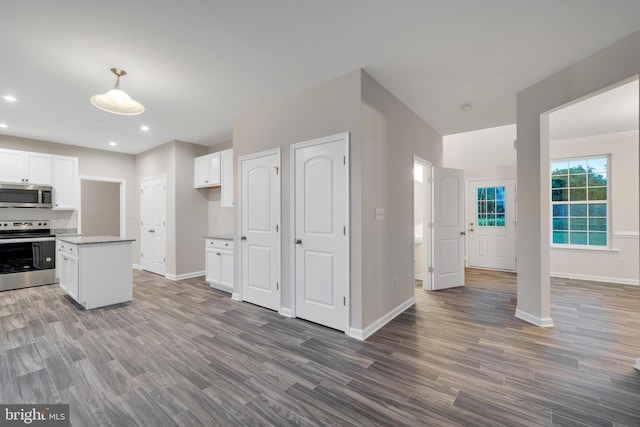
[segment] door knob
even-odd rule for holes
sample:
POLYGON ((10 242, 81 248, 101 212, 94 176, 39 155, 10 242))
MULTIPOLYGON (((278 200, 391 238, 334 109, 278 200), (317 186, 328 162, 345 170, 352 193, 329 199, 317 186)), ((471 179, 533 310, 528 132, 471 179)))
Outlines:
POLYGON ((295 244, 302 244, 302 240, 300 239, 296 239, 295 242, 295 244))
POLYGON ((467 234, 463 231, 459 233, 461 234, 460 235, 464 236, 465 235, 467 234))

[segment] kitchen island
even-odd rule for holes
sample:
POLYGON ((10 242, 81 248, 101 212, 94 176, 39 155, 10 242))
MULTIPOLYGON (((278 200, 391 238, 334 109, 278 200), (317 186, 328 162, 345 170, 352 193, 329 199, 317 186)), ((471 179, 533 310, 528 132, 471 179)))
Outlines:
POLYGON ((131 301, 132 297, 132 242, 136 240, 111 236, 101 236, 63 235, 57 237, 57 247, 59 263, 60 287, 71 297, 86 309, 91 309, 131 301))

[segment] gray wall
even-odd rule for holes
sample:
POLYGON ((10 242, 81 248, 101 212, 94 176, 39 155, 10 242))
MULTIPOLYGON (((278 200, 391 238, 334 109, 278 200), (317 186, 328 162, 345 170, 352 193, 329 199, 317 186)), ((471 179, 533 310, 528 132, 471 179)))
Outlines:
POLYGON ((83 179, 81 182, 81 222, 83 234, 97 236, 103 235, 120 236, 120 183, 88 180, 83 179))
MULTIPOLYGON (((413 154, 418 155, 438 166, 442 164, 442 137, 361 69, 301 92, 276 103, 234 117, 233 147, 236 166, 237 157, 279 147, 281 151, 282 171, 282 307, 292 308, 290 242, 290 144, 345 132, 350 132, 350 218, 351 238, 350 242, 351 282, 351 328, 362 330, 403 303, 413 297, 413 154), (386 221, 375 221, 374 208, 386 208, 386 221), (396 277, 398 285, 394 287, 396 277)), ((241 284, 236 283, 236 292, 241 284)))
POLYGON ((205 271, 205 247, 204 236, 208 234, 208 204, 207 195, 194 188, 194 158, 208 153, 206 147, 176 140, 175 145, 175 213, 176 275, 205 271))
POLYGON ((177 276, 197 272, 204 271, 204 242, 201 238, 207 234, 207 197, 193 187, 194 158, 201 155, 207 154, 207 147, 180 141, 172 141, 163 145, 137 155, 137 175, 138 179, 136 187, 138 191, 142 180, 149 177, 166 176, 167 186, 167 223, 166 272, 168 276, 177 276))
POLYGON ((540 320, 550 319, 550 258, 549 235, 550 226, 548 189, 549 185, 549 150, 548 131, 541 132, 541 128, 548 130, 548 119, 540 115, 563 105, 629 78, 640 73, 640 32, 636 32, 583 60, 523 91, 517 95, 517 159, 518 203, 517 282, 518 310, 540 320))
POLYGON ((362 232, 361 248, 362 252, 363 328, 368 326, 414 296, 415 285, 413 275, 414 224, 413 213, 413 178, 414 154, 429 161, 435 166, 441 166, 443 155, 442 137, 438 133, 393 95, 366 73, 362 71, 362 143, 360 149, 362 153, 361 192, 352 199, 355 205, 358 197, 362 208, 361 216, 362 232), (385 208, 385 221, 375 221, 375 208, 385 208))
MULTIPOLYGON (((350 132, 351 144, 351 184, 353 193, 360 192, 359 171, 360 119, 360 71, 358 70, 290 96, 278 102, 235 116, 233 124, 234 167, 238 164, 237 157, 276 148, 281 148, 282 172, 281 176, 282 242, 282 308, 292 308, 290 244, 292 238, 290 234, 290 145, 295 143, 344 132, 350 132)), ((361 314, 361 304, 360 271, 354 268, 354 264, 360 265, 360 244, 353 244, 351 248, 352 266, 352 285, 351 296, 352 312, 361 314)), ((360 206, 352 202, 351 211, 352 241, 359 241, 360 235, 356 230, 360 227, 360 206)), ((239 216, 240 204, 237 189, 237 178, 234 183, 236 208, 239 216)), ((239 257, 236 256, 236 277, 239 277, 239 257)), ((236 280, 235 293, 240 289, 241 284, 236 280)), ((360 317, 351 321, 360 325, 360 317)), ((239 240, 236 234, 236 247, 239 247, 239 240)), ((236 231, 239 221, 239 217, 236 221, 236 231)))

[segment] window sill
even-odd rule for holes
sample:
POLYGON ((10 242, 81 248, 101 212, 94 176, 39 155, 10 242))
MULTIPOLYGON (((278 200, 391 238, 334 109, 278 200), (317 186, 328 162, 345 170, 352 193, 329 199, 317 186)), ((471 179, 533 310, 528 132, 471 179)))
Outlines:
POLYGON ((603 247, 576 246, 566 245, 555 245, 551 244, 550 247, 552 249, 560 249, 564 251, 590 252, 595 252, 616 253, 621 251, 619 249, 603 247))

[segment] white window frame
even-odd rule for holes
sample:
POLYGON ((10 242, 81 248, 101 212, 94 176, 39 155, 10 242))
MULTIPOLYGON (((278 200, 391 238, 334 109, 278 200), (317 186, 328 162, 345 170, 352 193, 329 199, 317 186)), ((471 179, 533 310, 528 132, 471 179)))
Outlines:
MULTIPOLYGON (((612 246, 611 211, 611 185, 612 175, 611 154, 594 155, 575 156, 549 159, 549 183, 548 196, 549 200, 550 232, 549 236, 550 242, 550 246, 555 249, 590 250, 611 250, 612 246), (597 203, 606 202, 606 245, 574 244, 569 243, 565 244, 553 242, 553 211, 554 203, 552 199, 552 191, 553 175, 552 164, 556 162, 568 162, 586 160, 590 159, 606 159, 607 169, 606 173, 607 179, 607 196, 606 201, 598 201, 597 203)), ((572 202, 568 200, 565 203, 570 206, 572 202)), ((590 200, 584 200, 588 207, 590 200)), ((569 223, 567 233, 571 232, 569 223)), ((577 204, 584 201, 580 201, 572 204, 577 204)), ((571 218, 569 214, 567 218, 571 218)), ((587 186, 587 193, 589 187, 587 186)))

